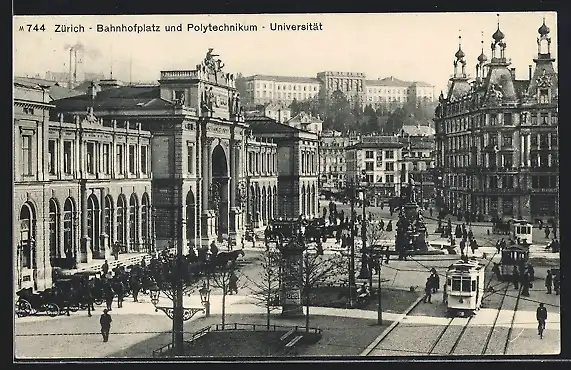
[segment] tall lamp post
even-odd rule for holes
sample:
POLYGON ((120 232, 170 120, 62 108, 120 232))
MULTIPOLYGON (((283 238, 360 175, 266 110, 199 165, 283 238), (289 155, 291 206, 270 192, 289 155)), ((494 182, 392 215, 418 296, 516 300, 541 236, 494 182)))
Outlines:
POLYGON ((364 168, 361 172, 363 185, 358 188, 362 191, 363 197, 362 219, 361 224, 361 238, 362 242, 361 255, 361 267, 359 275, 361 279, 371 278, 371 275, 367 265, 367 253, 366 255, 367 247, 366 243, 367 241, 367 228, 366 207, 366 203, 367 199, 366 194, 367 186, 366 171, 364 168))

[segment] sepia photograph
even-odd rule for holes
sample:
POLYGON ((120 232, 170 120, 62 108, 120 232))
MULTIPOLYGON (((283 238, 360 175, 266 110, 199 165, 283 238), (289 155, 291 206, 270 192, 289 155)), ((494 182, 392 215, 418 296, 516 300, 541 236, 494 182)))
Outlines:
POLYGON ((195 361, 398 360, 490 359, 506 361, 529 355, 539 359, 561 354, 557 12, 258 14, 13 16, 13 199, 12 248, 14 361, 195 361))

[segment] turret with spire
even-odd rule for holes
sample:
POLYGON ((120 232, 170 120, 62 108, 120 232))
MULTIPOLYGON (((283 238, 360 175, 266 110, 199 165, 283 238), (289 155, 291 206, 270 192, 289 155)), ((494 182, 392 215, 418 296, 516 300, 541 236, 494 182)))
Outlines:
POLYGON ((476 66, 476 80, 479 84, 481 82, 484 76, 484 66, 488 59, 486 55, 484 53, 484 42, 483 38, 485 32, 481 31, 481 53, 478 57, 477 60, 478 62, 476 66))
POLYGON ((542 25, 541 25, 538 30, 539 35, 537 39, 538 49, 537 57, 532 60, 535 62, 535 69, 528 88, 527 92, 529 96, 535 96, 539 97, 543 94, 546 95, 546 100, 549 101, 558 94, 557 86, 558 82, 558 78, 553 65, 555 58, 552 57, 550 52, 551 38, 549 34, 551 30, 547 27, 544 17, 542 25))
POLYGON ((459 34, 459 45, 458 50, 455 54, 454 69, 454 77, 466 77, 465 69, 466 63, 465 59, 465 54, 462 49, 461 42, 462 37, 459 34), (461 66, 461 73, 462 74, 458 75, 458 64, 462 65, 461 66))
POLYGON ((497 29, 492 36, 493 41, 491 44, 492 58, 491 63, 506 63, 505 50, 507 45, 504 41, 505 35, 500 29, 500 16, 501 15, 497 14, 497 29), (499 50, 499 55, 497 54, 499 50))

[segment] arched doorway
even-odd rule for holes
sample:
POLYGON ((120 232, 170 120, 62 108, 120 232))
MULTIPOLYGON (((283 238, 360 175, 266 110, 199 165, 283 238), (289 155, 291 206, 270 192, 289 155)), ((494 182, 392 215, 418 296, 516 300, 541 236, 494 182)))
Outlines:
MULTIPOLYGON (((36 253, 36 215, 35 208, 32 203, 26 202, 21 209, 19 217, 19 241, 17 245, 17 261, 18 283, 18 289, 21 289, 25 270, 35 270, 37 268, 36 253)), ((32 271, 31 275, 33 276, 34 289, 37 289, 37 285, 36 274, 32 271)), ((26 276, 29 276, 29 272, 26 272, 26 276)))
POLYGON ((262 222, 264 225, 267 224, 267 195, 265 186, 263 186, 261 192, 261 212, 262 222))
POLYGON ((213 209, 216 215, 215 231, 218 236, 229 233, 229 193, 228 195, 229 189, 228 183, 229 179, 228 172, 228 163, 226 154, 222 146, 219 143, 214 149, 212 153, 212 174, 210 194, 210 208, 213 209))
POLYGON ((149 197, 147 193, 145 192, 142 197, 141 204, 141 216, 142 240, 145 253, 152 253, 151 242, 150 229, 151 221, 150 223, 151 214, 149 197))
POLYGON ((122 194, 118 196, 116 211, 117 237, 117 241, 120 245, 120 252, 125 252, 126 244, 127 225, 126 214, 126 201, 125 196, 122 194))
POLYGON ((75 232, 75 203, 71 197, 68 197, 64 203, 63 222, 63 242, 64 252, 67 259, 71 258, 76 259, 77 255, 75 232))
MULTIPOLYGON (((99 244, 100 234, 100 219, 99 215, 100 209, 98 200, 95 194, 91 194, 88 199, 87 204, 87 235, 91 240, 91 249, 93 258, 101 258, 100 243, 99 244)), ((86 250, 81 252, 87 252, 86 250)))
POLYGON ((305 185, 302 185, 301 194, 301 210, 300 214, 303 216, 306 215, 306 189, 305 185))
POLYGON ((140 252, 140 247, 138 237, 139 226, 138 221, 138 200, 136 194, 132 193, 130 197, 129 206, 129 238, 130 250, 134 252, 140 252))
POLYGON ((195 198, 191 188, 188 193, 186 199, 186 238, 191 246, 195 246, 195 226, 196 224, 195 219, 196 207, 195 198))
POLYGON ((114 232, 113 205, 114 204, 111 195, 107 194, 105 198, 104 203, 104 232, 108 237, 110 242, 112 241, 114 236, 114 232))
POLYGON ((50 263, 52 267, 56 266, 56 260, 62 257, 60 242, 60 212, 58 202, 54 197, 49 200, 49 253, 50 263))

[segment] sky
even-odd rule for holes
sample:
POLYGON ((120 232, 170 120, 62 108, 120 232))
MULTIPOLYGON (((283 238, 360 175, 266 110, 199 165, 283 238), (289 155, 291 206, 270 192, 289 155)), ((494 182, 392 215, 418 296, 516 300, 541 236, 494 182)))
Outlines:
MULTIPOLYGON (((87 72, 104 73, 108 79, 112 68, 114 78, 126 81, 157 81, 161 70, 192 69, 204 58, 208 48, 213 48, 225 65, 225 72, 249 75, 258 74, 313 77, 322 71, 363 72, 369 80, 391 76, 402 80, 427 82, 435 86, 436 92, 444 90, 453 71, 454 54, 458 49, 459 35, 466 56, 468 73, 474 76, 478 56, 481 50, 482 33, 485 54, 490 57, 490 44, 498 22, 497 13, 393 13, 389 14, 293 14, 219 15, 21 16, 14 16, 14 74, 18 76, 39 74, 43 79, 46 71, 68 71, 69 46, 79 42, 84 45, 85 53, 84 67, 87 72), (97 32, 97 25, 135 25, 159 25, 160 32, 97 32), (202 31, 210 25, 234 24, 257 25, 257 31, 202 31), (321 24, 318 30, 271 31, 271 24, 308 24, 321 24), (84 26, 85 33, 55 32, 57 25, 84 26), (164 26, 180 24, 184 30, 167 32, 164 26), (45 25, 45 31, 33 31, 34 25, 45 25), (199 31, 187 30, 188 24, 203 28, 199 31)), ((527 79, 529 66, 537 53, 537 31, 544 18, 551 31, 553 57, 557 58, 557 21, 555 12, 515 12, 499 14, 500 28, 506 37, 506 57, 511 58, 518 79, 527 79)))

